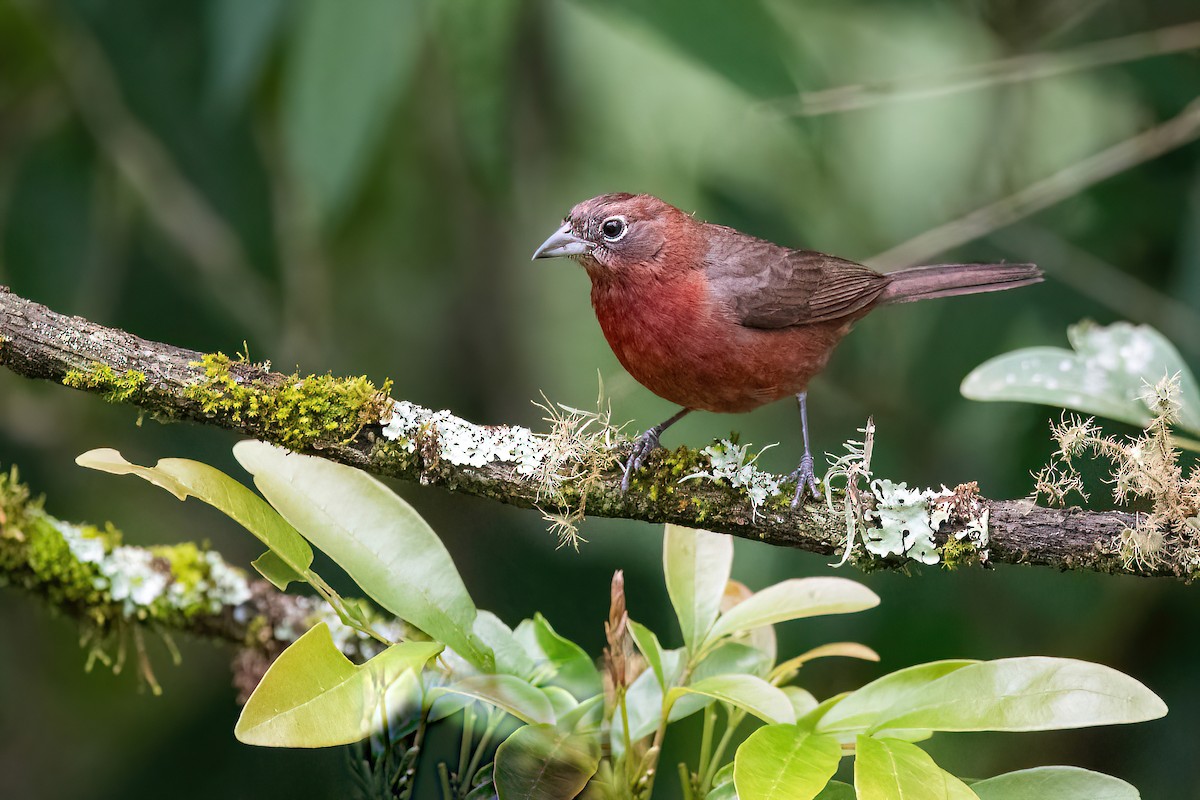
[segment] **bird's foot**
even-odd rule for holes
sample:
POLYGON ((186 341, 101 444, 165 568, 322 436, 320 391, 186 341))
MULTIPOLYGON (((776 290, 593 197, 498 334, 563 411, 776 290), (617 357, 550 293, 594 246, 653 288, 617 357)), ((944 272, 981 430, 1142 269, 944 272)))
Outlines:
POLYGON ((623 477, 621 483, 621 490, 623 494, 628 491, 632 474, 642 467, 647 457, 660 446, 660 440, 661 430, 656 427, 647 430, 634 441, 632 452, 625 464, 623 477))
POLYGON ((806 452, 803 456, 797 469, 791 473, 790 477, 794 478, 797 482, 797 488, 791 506, 794 509, 798 508, 804 499, 806 494, 810 494, 814 500, 820 500, 820 495, 814 471, 814 460, 812 455, 806 452))

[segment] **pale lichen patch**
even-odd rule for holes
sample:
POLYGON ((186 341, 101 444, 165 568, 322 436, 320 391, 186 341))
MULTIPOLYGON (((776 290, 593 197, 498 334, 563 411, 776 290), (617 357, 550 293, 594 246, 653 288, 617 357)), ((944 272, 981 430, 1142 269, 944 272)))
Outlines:
POLYGON ((762 453, 774 445, 769 445, 756 453, 752 452, 750 444, 740 445, 724 439, 703 449, 702 453, 709 458, 710 469, 695 472, 684 477, 679 481, 702 479, 726 483, 733 488, 743 490, 751 505, 752 515, 756 517, 761 507, 769 498, 780 494, 781 477, 758 468, 755 463, 762 453))

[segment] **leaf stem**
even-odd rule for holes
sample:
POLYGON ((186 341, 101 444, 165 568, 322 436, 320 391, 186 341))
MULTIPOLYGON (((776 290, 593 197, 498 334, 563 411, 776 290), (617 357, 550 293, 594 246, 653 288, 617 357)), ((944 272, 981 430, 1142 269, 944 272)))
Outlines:
POLYGON ((713 733, 716 720, 716 711, 715 704, 710 704, 704 708, 704 720, 697 773, 698 777, 706 775, 712 754, 713 733))
POLYGON ((463 724, 457 775, 458 788, 460 796, 464 795, 463 789, 465 785, 469 786, 469 781, 465 774, 471 757, 471 748, 473 741, 473 731, 475 724, 475 713, 473 704, 469 704, 463 710, 463 724))
POLYGON ((707 792, 716 773, 719 769, 726 749, 734 733, 744 718, 746 712, 727 707, 727 721, 725 730, 717 745, 710 763, 700 783, 700 789, 703 794, 707 792))
POLYGON ((497 728, 505 714, 491 707, 488 712, 487 723, 483 734, 476 748, 466 772, 465 777, 459 780, 465 780, 469 788, 473 778, 497 728))

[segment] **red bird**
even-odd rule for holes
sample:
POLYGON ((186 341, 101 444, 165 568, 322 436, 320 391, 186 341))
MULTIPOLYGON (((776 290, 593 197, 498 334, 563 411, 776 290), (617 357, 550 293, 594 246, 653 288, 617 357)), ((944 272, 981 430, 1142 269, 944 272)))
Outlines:
POLYGON ((818 498, 808 434, 806 392, 810 379, 825 367, 836 344, 860 318, 881 305, 1015 288, 1042 281, 1042 272, 1033 264, 950 264, 920 267, 882 274, 854 262, 810 250, 786 248, 723 226, 702 222, 655 197, 619 193, 598 196, 574 206, 561 227, 538 248, 532 258, 570 257, 582 264, 592 281, 591 302, 605 337, 622 365, 640 384, 683 409, 639 437, 624 468, 622 491, 628 490, 630 478, 657 446, 664 430, 694 409, 739 414, 790 395, 798 398, 805 450, 796 472, 795 507, 809 489, 818 498))

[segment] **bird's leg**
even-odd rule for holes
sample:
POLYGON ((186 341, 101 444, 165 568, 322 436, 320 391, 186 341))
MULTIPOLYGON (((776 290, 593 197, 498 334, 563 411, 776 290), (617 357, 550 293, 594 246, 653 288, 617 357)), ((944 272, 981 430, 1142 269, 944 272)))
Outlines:
POLYGON ((679 412, 663 422, 647 430, 635 440, 632 452, 624 467, 624 472, 620 488, 623 493, 628 490, 632 474, 640 469, 648 455, 661 445, 659 440, 662 433, 693 409, 683 407, 679 412))
POLYGON ((797 489, 791 505, 793 509, 798 507, 806 494, 810 492, 815 501, 820 497, 814 471, 814 460, 810 449, 806 402, 806 392, 802 392, 796 395, 801 416, 804 451, 798 467, 791 475, 797 480, 797 489))

